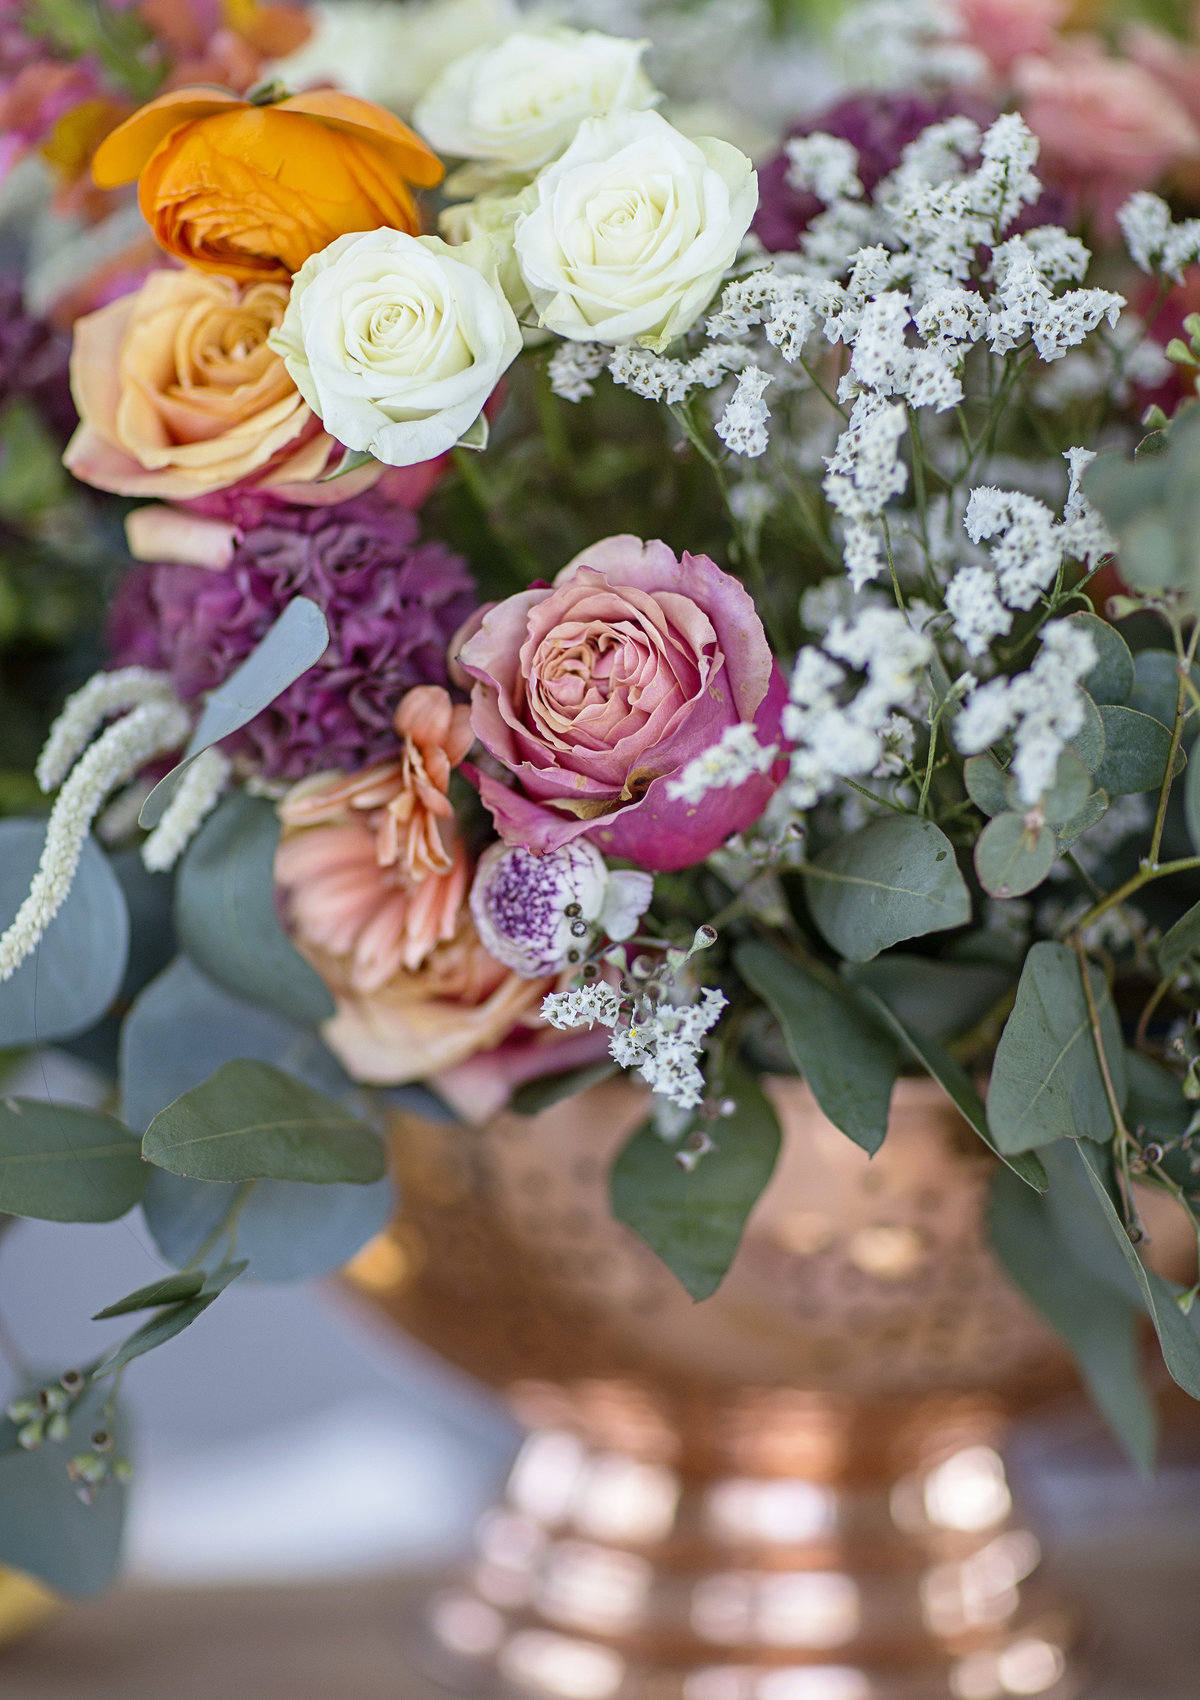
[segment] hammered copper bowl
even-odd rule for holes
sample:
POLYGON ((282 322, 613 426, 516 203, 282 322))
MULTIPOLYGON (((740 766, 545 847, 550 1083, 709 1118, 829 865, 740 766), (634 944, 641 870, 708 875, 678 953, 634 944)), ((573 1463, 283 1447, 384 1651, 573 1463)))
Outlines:
POLYGON ((697 1305, 645 1245, 610 1215, 607 1185, 612 1158, 645 1113, 646 1098, 623 1080, 600 1085, 531 1119, 508 1113, 475 1130, 402 1117, 393 1142, 403 1202, 394 1227, 351 1268, 357 1287, 411 1334, 505 1392, 530 1429, 502 1505, 484 1516, 471 1575, 434 1603, 433 1636, 467 1691, 598 1700, 1000 1700, 1019 1694, 1060 1700, 1077 1691, 1064 1615, 1039 1595, 1036 1540, 1016 1524, 998 1447, 1008 1413, 1069 1383, 1060 1346, 1002 1275, 987 1246, 984 1216, 993 1159, 930 1081, 900 1081, 884 1147, 870 1160, 825 1119, 800 1081, 768 1082, 785 1133, 781 1157, 728 1275, 713 1297, 697 1305))

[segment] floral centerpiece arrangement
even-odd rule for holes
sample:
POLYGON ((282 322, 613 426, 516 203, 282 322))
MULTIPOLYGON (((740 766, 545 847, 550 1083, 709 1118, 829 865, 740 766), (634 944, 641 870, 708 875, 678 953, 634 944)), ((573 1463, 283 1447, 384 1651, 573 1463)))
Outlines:
MULTIPOLYGON (((61 1221, 111 1220, 138 1206, 171 1272, 98 1313, 131 1317, 124 1341, 20 1394, 0 1439, 0 1557, 83 1589, 111 1574, 125 1464, 116 1391, 126 1365, 191 1324, 237 1279, 303 1276, 342 1264, 389 1219, 384 1118, 397 1101, 480 1125, 506 1104, 529 1114, 622 1069, 646 1088, 646 1140, 672 1155, 614 1196, 625 1218, 702 1302, 719 1283, 779 1146, 762 1073, 800 1073, 828 1119, 869 1154, 883 1141, 898 1073, 931 1076, 994 1158, 992 1241, 1010 1276, 1063 1335, 1111 1426, 1146 1464, 1155 1426, 1136 1345, 1148 1315, 1175 1381, 1200 1397, 1196 1295, 1146 1262, 1137 1188, 1151 1187, 1200 1224, 1198 961, 1200 954, 1199 570, 1194 547, 1200 357, 1200 47, 1106 16, 1084 29, 1057 0, 865 5, 841 25, 860 85, 792 117, 783 147, 755 132, 769 62, 794 69, 818 53, 759 16, 761 84, 740 57, 741 112, 717 68, 724 0, 680 20, 644 10, 651 39, 451 0, 433 5, 320 12, 313 43, 257 87, 228 68, 268 13, 229 7, 220 52, 88 131, 89 193, 136 200, 157 248, 128 288, 74 288, 70 378, 78 419, 62 459, 92 503, 123 519, 128 554, 108 566, 105 660, 61 702, 35 765, 48 819, 22 794, 0 827, 0 1044, 66 1044, 115 1065, 120 1092, 100 1109, 15 1095, 0 1103, 0 1211, 61 1221), (32 1486, 72 1519, 71 1552, 3 1507, 32 1486), (696 52, 727 109, 723 134, 696 113, 696 52), (372 40, 411 46, 395 90, 372 40)), ((23 79, 72 91, 109 64, 85 42, 55 58, 30 26, 5 20, 9 108, 23 79)), ((87 93, 57 121, 82 136, 87 93)), ((149 7, 104 14, 130 30, 149 7)))

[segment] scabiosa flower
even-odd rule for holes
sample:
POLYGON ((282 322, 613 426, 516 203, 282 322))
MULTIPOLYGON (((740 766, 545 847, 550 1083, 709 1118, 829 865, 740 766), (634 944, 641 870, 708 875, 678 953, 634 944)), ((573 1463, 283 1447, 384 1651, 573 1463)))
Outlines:
POLYGON ((526 979, 553 975, 580 961, 600 931, 616 941, 631 937, 652 896, 653 881, 649 874, 633 871, 609 871, 598 849, 580 838, 540 856, 523 848, 494 844, 481 857, 469 900, 478 933, 488 952, 526 979))
POLYGON ((191 701, 220 684, 253 649, 293 596, 307 595, 323 610, 330 628, 330 643, 324 657, 230 742, 230 750, 251 770, 290 781, 333 767, 349 773, 397 752, 393 715, 404 692, 419 684, 446 684, 446 645, 475 605, 472 583, 464 561, 438 542, 420 542, 414 516, 369 494, 328 509, 252 503, 236 532, 228 565, 221 570, 191 565, 151 565, 128 575, 116 600, 109 631, 115 666, 131 661, 166 668, 180 697, 191 701))

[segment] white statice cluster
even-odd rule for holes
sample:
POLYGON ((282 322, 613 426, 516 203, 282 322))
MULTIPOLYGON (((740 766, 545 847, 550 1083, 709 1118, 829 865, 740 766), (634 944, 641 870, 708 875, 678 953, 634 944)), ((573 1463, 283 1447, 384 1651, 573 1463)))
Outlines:
POLYGON ((621 1067, 637 1069, 646 1085, 657 1095, 681 1111, 697 1108, 704 1099, 705 1083, 700 1061, 706 1036, 716 1024, 728 1001, 723 991, 708 988, 701 991, 696 1001, 682 1003, 621 995, 605 982, 596 981, 565 992, 547 994, 542 1003, 542 1018, 560 1030, 591 1027, 597 1023, 613 1029, 609 1053, 621 1067))
POLYGON ((770 414, 763 395, 772 381, 771 375, 755 365, 747 365, 741 372, 735 390, 715 428, 716 433, 731 451, 747 458, 756 458, 765 453, 769 445, 768 422, 770 414))
POLYGON ((588 342, 564 342, 556 349, 547 366, 553 392, 567 401, 580 402, 593 394, 595 380, 607 369, 616 382, 646 399, 674 404, 684 401, 695 389, 712 389, 750 363, 751 351, 743 346, 709 343, 693 358, 685 361, 671 358, 634 343, 611 346, 588 342))
POLYGON ((858 173, 858 152, 848 140, 820 132, 787 140, 783 147, 788 162, 787 183, 798 192, 815 194, 826 205, 840 198, 860 199, 864 192, 858 173))
POLYGON ((725 729, 719 742, 688 763, 678 777, 667 781, 667 797, 673 801, 681 800, 692 805, 699 804, 710 790, 738 787, 754 776, 767 772, 778 755, 778 745, 762 745, 753 723, 738 723, 725 729))
POLYGON ((849 10, 840 21, 837 34, 842 55, 860 87, 908 89, 945 85, 967 86, 983 80, 989 69, 982 53, 964 39, 961 13, 947 0, 870 0, 849 10))
POLYGON ((872 603, 850 616, 834 616, 820 645, 801 648, 792 674, 789 706, 784 710, 783 731, 792 748, 786 794, 791 808, 810 809, 842 779, 897 773, 913 746, 914 733, 906 714, 917 707, 923 674, 933 655, 933 644, 896 609, 872 603), (852 675, 866 675, 855 689, 852 675))
POLYGON ((1117 219, 1131 257, 1141 270, 1151 274, 1160 272, 1176 283, 1182 282, 1186 268, 1200 259, 1200 218, 1175 222, 1167 202, 1149 191, 1136 192, 1118 211, 1117 219))
POLYGON ((1094 640, 1080 624, 1065 620, 1052 620, 1040 630, 1041 649, 1029 670, 1009 678, 1000 677, 973 685, 953 726, 957 747, 966 755, 978 754, 1006 736, 1011 736, 1014 750, 1012 766, 1022 804, 1033 808, 1054 780, 1060 754, 1085 725, 1085 698, 1078 684, 1096 664, 1098 655, 1094 640))
POLYGON ((982 656, 994 639, 1011 631, 1014 610, 1027 611, 1053 586, 1066 559, 1079 560, 1092 571, 1115 545, 1102 519, 1083 494, 1080 480, 1096 453, 1077 446, 1065 452, 1069 470, 1068 494, 1060 521, 1044 502, 1027 493, 981 485, 970 493, 963 525, 972 543, 991 542, 989 564, 969 564, 958 569, 947 588, 944 602, 953 619, 953 631, 970 657, 982 656))

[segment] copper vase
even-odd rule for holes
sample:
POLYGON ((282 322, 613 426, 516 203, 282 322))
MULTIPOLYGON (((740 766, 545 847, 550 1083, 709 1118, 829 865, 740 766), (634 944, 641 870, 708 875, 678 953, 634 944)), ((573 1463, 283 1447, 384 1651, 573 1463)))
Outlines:
POLYGON ((586 1700, 1065 1700, 1078 1686, 1066 1652, 1070 1626, 1038 1589, 1036 1539, 1016 1522, 998 1446, 1010 1412, 1067 1379, 1058 1343, 1004 1278, 987 1247, 984 1213, 992 1159, 931 1082, 900 1081, 884 1146, 871 1161, 825 1119, 802 1082, 780 1078, 767 1083, 785 1132, 779 1164, 717 1294, 697 1305, 645 1245, 610 1215, 606 1183, 613 1156, 645 1113, 645 1097, 621 1079, 527 1119, 509 1113, 476 1130, 403 1118, 394 1142, 404 1205, 390 1232, 351 1267, 356 1284, 412 1335, 504 1391, 530 1431, 501 1504, 482 1518, 471 1573, 432 1604, 431 1633, 467 1693, 586 1700))

